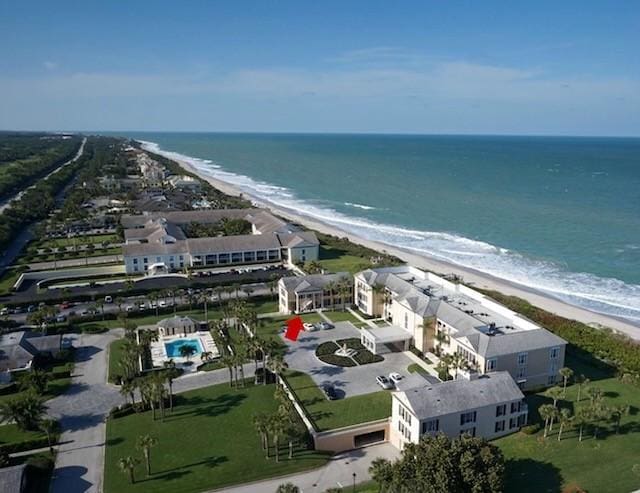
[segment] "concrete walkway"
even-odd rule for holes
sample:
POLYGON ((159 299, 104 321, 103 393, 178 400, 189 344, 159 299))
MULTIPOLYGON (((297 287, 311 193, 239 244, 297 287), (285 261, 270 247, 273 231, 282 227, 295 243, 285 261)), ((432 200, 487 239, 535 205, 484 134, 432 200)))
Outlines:
POLYGON ((353 473, 357 474, 355 478, 356 484, 370 480, 368 469, 372 461, 379 457, 391 460, 398 458, 401 453, 389 443, 385 443, 342 453, 335 456, 324 466, 320 468, 287 476, 215 490, 215 493, 221 492, 230 493, 266 493, 275 492, 280 484, 290 482, 299 487, 301 493, 321 493, 332 487, 344 488, 345 492, 349 492, 354 480, 353 473))
POLYGON ((106 430, 105 420, 110 409, 124 401, 117 388, 106 383, 108 363, 108 345, 120 336, 120 330, 114 330, 104 334, 88 335, 79 335, 74 342, 76 349, 76 364, 71 385, 65 393, 47 402, 50 416, 60 420, 62 431, 50 491, 52 493, 69 493, 102 492, 105 436, 106 430))

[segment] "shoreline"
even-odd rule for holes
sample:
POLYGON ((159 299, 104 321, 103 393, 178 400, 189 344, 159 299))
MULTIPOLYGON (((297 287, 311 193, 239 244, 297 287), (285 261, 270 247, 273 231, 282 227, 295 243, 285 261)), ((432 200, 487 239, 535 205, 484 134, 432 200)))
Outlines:
MULTIPOLYGON (((440 274, 454 274, 460 277, 471 286, 500 292, 506 295, 519 297, 540 308, 566 318, 575 320, 592 326, 609 328, 636 340, 640 340, 640 327, 627 320, 595 312, 564 302, 537 290, 496 277, 489 274, 423 255, 417 254, 407 250, 364 238, 301 214, 295 211, 275 205, 251 195, 234 185, 208 175, 190 163, 172 156, 163 156, 175 162, 184 169, 206 181, 215 188, 228 195, 246 198, 259 207, 265 208, 290 221, 321 233, 346 238, 350 241, 380 252, 386 253, 397 257, 411 265, 440 274)), ((147 144, 138 141, 146 151, 147 144)))

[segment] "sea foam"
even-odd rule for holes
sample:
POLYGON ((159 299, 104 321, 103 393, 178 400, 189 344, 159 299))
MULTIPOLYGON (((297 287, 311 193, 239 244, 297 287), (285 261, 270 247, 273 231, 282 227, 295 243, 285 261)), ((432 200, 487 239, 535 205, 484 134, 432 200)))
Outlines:
MULTIPOLYGON (((164 150, 156 143, 140 141, 145 149, 172 158, 187 162, 203 173, 234 185, 260 200, 295 212, 337 227, 362 237, 419 254, 429 256, 481 272, 545 293, 563 301, 600 313, 628 319, 635 322, 640 322, 640 285, 629 284, 615 278, 603 278, 589 273, 568 271, 562 266, 550 261, 530 258, 514 251, 478 240, 461 236, 448 232, 416 230, 372 221, 366 218, 344 214, 329 207, 311 203, 298 199, 293 190, 270 183, 255 180, 248 176, 227 171, 214 162, 164 150)), ((361 204, 344 203, 356 209, 369 210, 376 207, 361 204)))

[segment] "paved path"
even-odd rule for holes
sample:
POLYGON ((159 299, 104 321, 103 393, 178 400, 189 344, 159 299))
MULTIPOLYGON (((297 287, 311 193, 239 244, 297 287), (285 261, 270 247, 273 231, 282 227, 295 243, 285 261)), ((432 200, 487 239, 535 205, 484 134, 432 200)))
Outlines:
POLYGON ((228 487, 214 491, 229 493, 268 493, 275 492, 279 484, 290 482, 299 487, 301 493, 319 493, 333 487, 342 487, 347 493, 354 482, 353 473, 357 473, 355 479, 357 483, 368 481, 370 477, 368 469, 372 461, 380 456, 391 460, 400 456, 399 451, 389 443, 381 444, 342 453, 335 456, 324 467, 284 477, 239 485, 235 487, 228 487))
POLYGON ((104 334, 90 335, 80 335, 74 342, 76 349, 76 363, 71 386, 64 394, 48 401, 49 413, 54 417, 60 419, 62 431, 50 492, 55 493, 102 492, 105 432, 106 432, 105 418, 111 408, 124 401, 117 388, 106 383, 106 374, 108 366, 107 351, 108 345, 119 336, 119 331, 114 330, 104 334))

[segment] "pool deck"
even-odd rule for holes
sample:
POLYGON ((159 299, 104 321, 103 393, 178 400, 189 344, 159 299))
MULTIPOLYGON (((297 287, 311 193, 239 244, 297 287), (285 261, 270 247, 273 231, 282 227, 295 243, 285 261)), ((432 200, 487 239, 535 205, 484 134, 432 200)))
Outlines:
POLYGON ((162 367, 166 361, 172 360, 180 368, 184 369, 185 372, 191 372, 196 371, 198 364, 190 364, 186 365, 187 362, 197 362, 200 357, 201 352, 207 352, 211 353, 213 360, 221 355, 211 335, 208 331, 199 331, 184 335, 166 336, 159 336, 158 340, 151 343, 151 350, 153 365, 155 367, 162 367), (198 351, 189 359, 179 356, 168 356, 166 345, 177 341, 188 341, 194 340, 199 341, 201 351, 198 351))

